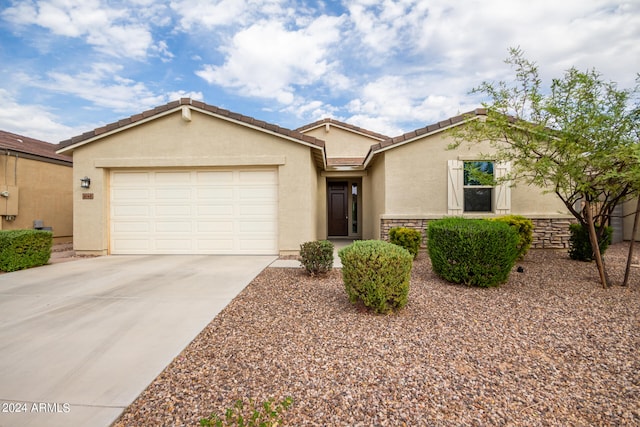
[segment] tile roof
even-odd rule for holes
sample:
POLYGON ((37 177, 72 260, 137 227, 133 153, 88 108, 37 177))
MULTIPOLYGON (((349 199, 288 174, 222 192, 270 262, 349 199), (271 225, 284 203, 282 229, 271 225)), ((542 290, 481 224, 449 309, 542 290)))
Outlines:
POLYGON ((7 151, 17 153, 21 153, 39 159, 60 161, 64 163, 72 164, 72 157, 65 155, 55 153, 60 146, 43 141, 5 131, 0 130, 0 151, 7 151))
POLYGON ((472 111, 464 113, 412 131, 406 133, 386 140, 372 146, 370 151, 375 152, 385 148, 412 140, 426 134, 430 134, 450 127, 476 116, 482 116, 486 115, 486 109, 479 108, 472 111))
POLYGON ((301 133, 297 131, 288 129, 256 119, 213 106, 200 101, 193 100, 189 98, 181 98, 180 100, 174 101, 112 123, 103 126, 61 142, 59 148, 65 148, 99 136, 105 133, 114 131, 172 110, 176 110, 182 106, 189 106, 234 121, 240 122, 250 126, 257 127, 276 134, 295 139, 320 148, 324 147, 324 141, 318 139, 301 133))
POLYGON ((299 132, 303 132, 309 130, 328 124, 333 125, 347 129, 355 132, 360 133, 375 139, 382 140, 386 140, 390 137, 382 134, 381 134, 362 128, 330 118, 325 118, 309 124, 308 124, 296 129, 299 132))

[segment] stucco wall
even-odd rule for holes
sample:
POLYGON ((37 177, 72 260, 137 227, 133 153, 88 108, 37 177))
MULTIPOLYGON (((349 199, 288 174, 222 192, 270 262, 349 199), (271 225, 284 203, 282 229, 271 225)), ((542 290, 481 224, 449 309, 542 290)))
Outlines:
POLYGON ((364 239, 379 239, 381 234, 380 225, 380 220, 385 213, 387 189, 385 180, 388 178, 387 166, 386 165, 385 156, 379 156, 369 167, 367 176, 363 181, 363 187, 364 193, 363 197, 364 211, 366 214, 363 220, 364 224, 364 239))
MULTIPOLYGON (((483 159, 482 153, 491 153, 491 147, 487 144, 470 144, 464 145, 455 150, 446 150, 447 146, 453 141, 441 133, 391 149, 384 153, 386 164, 386 198, 385 215, 444 215, 448 214, 447 197, 447 160, 478 160, 483 159)), ((511 213, 534 217, 567 217, 567 210, 555 194, 543 194, 543 190, 536 187, 529 187, 517 183, 511 190, 511 213)))
MULTIPOLYGON (((624 240, 630 241, 631 239, 633 228, 634 216, 637 206, 637 199, 633 199, 623 204, 623 211, 624 221, 623 219, 624 240)), ((640 226, 635 238, 636 241, 640 241, 640 226)))
POLYGON ((184 121, 179 111, 174 113, 128 129, 80 147, 74 151, 74 183, 84 176, 91 177, 91 188, 84 192, 78 185, 74 187, 74 206, 75 210, 74 231, 76 238, 74 244, 76 251, 88 253, 107 253, 109 241, 109 172, 113 169, 149 167, 154 168, 167 167, 192 168, 269 166, 278 168, 279 196, 278 221, 278 247, 281 252, 298 251, 300 242, 316 239, 316 223, 317 197, 311 189, 318 185, 315 180, 315 166, 307 146, 237 124, 194 111, 191 116, 191 121, 184 121), (83 199, 83 193, 93 193, 93 199, 83 199))
POLYGON ((0 156, 0 186, 4 192, 6 186, 18 188, 17 194, 13 191, 9 191, 9 198, 0 198, 2 205, 2 214, 4 214, 4 203, 14 203, 13 197, 17 198, 18 215, 9 222, 4 216, 0 217, 0 229, 6 230, 21 229, 33 229, 34 220, 43 220, 44 226, 53 228, 54 243, 71 242, 73 230, 73 215, 72 186, 73 172, 71 166, 57 164, 31 159, 23 158, 14 154, 7 155, 3 152, 0 156))
POLYGON ((379 140, 334 126, 330 124, 329 130, 324 126, 310 130, 304 133, 325 141, 325 148, 328 158, 344 157, 348 158, 353 157, 365 157, 369 151, 371 146, 379 142, 379 140))

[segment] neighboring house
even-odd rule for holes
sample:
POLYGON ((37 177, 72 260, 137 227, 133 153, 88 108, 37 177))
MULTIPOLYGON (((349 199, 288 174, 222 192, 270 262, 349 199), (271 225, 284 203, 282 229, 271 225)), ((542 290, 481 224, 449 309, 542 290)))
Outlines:
POLYGON ((57 145, 0 130, 0 229, 5 230, 42 228, 52 230, 55 243, 71 242, 73 229, 72 166, 72 158, 66 155, 56 153, 57 145))
POLYGON ((460 116, 393 138, 330 119, 321 120, 293 131, 190 99, 182 99, 94 130, 61 143, 58 153, 74 155, 74 248, 79 253, 108 254, 186 253, 239 254, 295 254, 303 242, 324 238, 385 239, 391 227, 402 225, 424 229, 428 221, 450 215, 486 217, 511 213, 530 217, 536 225, 534 246, 541 248, 567 248, 568 226, 572 218, 558 198, 535 187, 501 185, 495 188, 481 186, 463 172, 466 162, 500 176, 508 172, 510 165, 495 163, 479 153, 492 151, 488 145, 467 144, 455 150, 446 149, 451 140, 445 130, 465 123, 460 116), (90 178, 90 188, 83 188, 79 185, 84 177, 90 178))
MULTIPOLYGON (((621 237, 625 240, 631 240, 636 209, 638 204, 637 198, 626 202, 622 206, 621 213, 623 217, 621 227, 623 232, 621 237)), ((640 241, 640 226, 635 237, 635 241, 640 241)))

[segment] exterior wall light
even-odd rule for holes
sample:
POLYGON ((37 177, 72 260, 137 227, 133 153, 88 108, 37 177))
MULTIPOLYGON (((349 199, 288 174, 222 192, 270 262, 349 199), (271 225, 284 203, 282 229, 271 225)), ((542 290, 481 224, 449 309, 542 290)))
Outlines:
POLYGON ((86 175, 84 178, 80 179, 81 183, 81 188, 90 188, 91 180, 86 175))

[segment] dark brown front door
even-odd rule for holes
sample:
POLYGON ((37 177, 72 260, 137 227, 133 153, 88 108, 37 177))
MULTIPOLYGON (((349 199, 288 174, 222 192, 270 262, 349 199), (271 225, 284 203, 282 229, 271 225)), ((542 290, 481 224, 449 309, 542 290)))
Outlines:
POLYGON ((328 236, 348 236, 348 182, 329 182, 328 209, 328 236))

